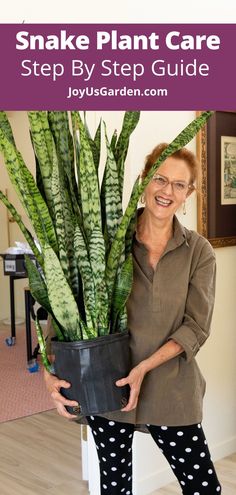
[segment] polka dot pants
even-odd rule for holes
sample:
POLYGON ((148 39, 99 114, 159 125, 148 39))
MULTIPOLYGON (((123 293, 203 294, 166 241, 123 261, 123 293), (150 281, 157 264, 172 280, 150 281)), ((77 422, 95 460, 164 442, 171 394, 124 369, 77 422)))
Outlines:
MULTIPOLYGON (((216 495, 221 493, 221 487, 214 468, 201 424, 187 426, 174 427, 147 425, 147 427, 154 440, 166 458, 178 481, 181 487, 183 495, 216 495)), ((91 416, 87 418, 93 434, 97 449, 100 467, 101 487, 101 495, 116 495, 121 494, 128 495, 132 495, 132 445, 134 430, 134 425, 126 423, 116 422, 97 416, 91 416)))

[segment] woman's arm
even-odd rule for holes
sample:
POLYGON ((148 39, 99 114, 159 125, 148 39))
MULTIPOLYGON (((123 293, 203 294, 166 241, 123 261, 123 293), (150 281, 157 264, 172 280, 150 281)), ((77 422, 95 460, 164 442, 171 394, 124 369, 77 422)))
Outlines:
POLYGON ((189 282, 188 292, 185 307, 182 324, 169 336, 169 340, 171 339, 183 347, 184 351, 182 356, 188 363, 195 357, 201 347, 210 335, 211 323, 215 298, 216 266, 215 254, 211 245, 206 239, 198 238, 202 245, 200 255, 196 261, 196 265, 189 282))
POLYGON ((127 377, 119 380, 116 383, 117 386, 123 386, 127 384, 130 386, 130 394, 129 401, 126 407, 121 410, 125 412, 130 411, 135 408, 136 408, 141 387, 144 378, 146 373, 159 366, 182 353, 184 350, 182 346, 173 340, 170 340, 162 346, 156 351, 148 358, 142 361, 135 367, 131 371, 127 377))

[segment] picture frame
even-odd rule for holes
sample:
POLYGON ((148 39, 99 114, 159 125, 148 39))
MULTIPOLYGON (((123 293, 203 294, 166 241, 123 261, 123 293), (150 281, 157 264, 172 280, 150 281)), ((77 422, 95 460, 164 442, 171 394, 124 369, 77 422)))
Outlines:
MULTIPOLYGON (((236 111, 215 111, 206 124, 197 135, 197 157, 200 164, 200 168, 197 189, 197 226, 198 232, 209 240, 214 248, 236 245, 236 111)), ((196 115, 200 115, 203 111, 198 111, 196 115)))

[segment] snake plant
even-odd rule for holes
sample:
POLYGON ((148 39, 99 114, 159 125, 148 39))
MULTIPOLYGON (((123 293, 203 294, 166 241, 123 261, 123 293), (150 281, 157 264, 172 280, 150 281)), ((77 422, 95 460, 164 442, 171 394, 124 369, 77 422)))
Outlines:
MULTIPOLYGON (((35 243, 33 235, 26 227, 17 211, 0 190, 0 199, 10 211, 22 231, 36 258, 40 271, 29 258, 25 258, 32 296, 50 313, 58 339, 68 341, 94 338, 125 329, 127 325, 125 308, 132 284, 132 256, 131 252, 137 205, 140 196, 162 162, 174 152, 186 145, 210 117, 211 112, 204 112, 184 129, 165 150, 142 182, 136 181, 126 210, 123 214, 122 201, 125 163, 131 135, 139 121, 139 112, 125 112, 122 128, 119 137, 115 131, 110 142, 108 138, 105 123, 100 122, 93 139, 90 134, 86 121, 86 114, 83 119, 79 112, 28 112, 30 136, 35 156, 36 170, 36 181, 32 175, 16 146, 13 134, 5 112, 0 112, 0 147, 10 179, 28 216, 40 246, 40 251, 35 243), (102 181, 99 180, 100 152, 102 135, 106 146, 106 161, 102 181)), ((36 326, 45 366, 48 366, 43 335, 38 320, 36 326)))

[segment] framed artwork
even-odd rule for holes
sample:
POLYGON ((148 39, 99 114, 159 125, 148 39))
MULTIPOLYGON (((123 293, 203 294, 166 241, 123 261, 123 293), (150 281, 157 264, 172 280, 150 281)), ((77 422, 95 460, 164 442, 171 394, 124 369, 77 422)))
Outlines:
MULTIPOLYGON (((200 168, 199 179, 197 187, 197 202, 198 232, 207 238, 214 247, 220 247, 236 245, 236 112, 230 111, 216 111, 208 121, 205 127, 198 133, 197 140, 197 156, 200 163, 200 168)), ((198 115, 202 112, 197 112, 198 115)))

